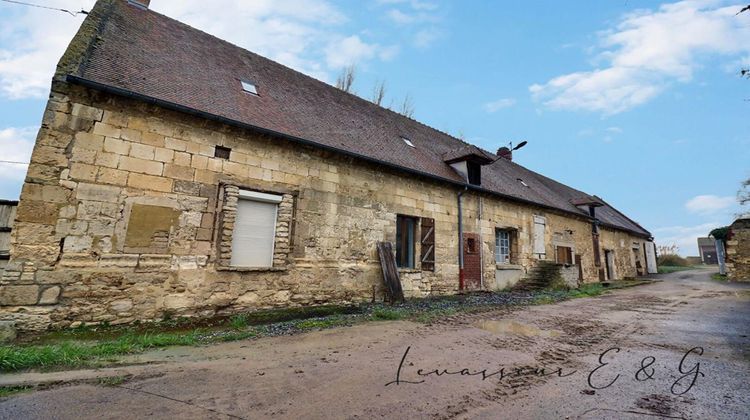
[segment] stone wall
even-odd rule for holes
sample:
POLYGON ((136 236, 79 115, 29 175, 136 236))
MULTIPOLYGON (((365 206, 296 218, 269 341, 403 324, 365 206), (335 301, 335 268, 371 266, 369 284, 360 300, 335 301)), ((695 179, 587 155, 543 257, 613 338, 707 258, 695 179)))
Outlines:
POLYGON ((0 200, 0 274, 2 273, 9 259, 10 245, 10 238, 15 216, 17 205, 17 201, 0 200))
POLYGON ((737 281, 750 282, 750 219, 737 219, 730 227, 730 236, 726 243, 726 265, 728 278, 733 281, 737 281))
MULTIPOLYGON (((383 285, 375 243, 395 240, 397 214, 435 219, 435 271, 422 271, 420 266, 401 272, 406 296, 449 294, 458 292, 457 188, 327 152, 74 86, 56 83, 53 87, 25 181, 12 238, 13 257, 0 281, 0 319, 17 320, 20 330, 103 322, 117 323, 158 319, 167 315, 208 316, 261 307, 352 302, 383 298, 383 285), (240 270, 226 265, 231 255, 233 212, 238 188, 274 193, 284 197, 279 209, 273 267, 240 270), (230 159, 215 157, 215 146, 231 147, 230 159)), ((566 238, 583 258, 585 281, 596 281, 589 221, 470 192, 464 194, 464 232, 481 235, 482 275, 488 283, 494 279, 494 228, 510 226, 518 230, 518 266, 525 272, 537 261, 530 256, 533 215, 545 215, 547 256, 554 257, 555 238, 566 238)), ((613 231, 611 240, 637 241, 628 234, 613 231)), ((619 273, 627 275, 626 257, 618 258, 619 273)))

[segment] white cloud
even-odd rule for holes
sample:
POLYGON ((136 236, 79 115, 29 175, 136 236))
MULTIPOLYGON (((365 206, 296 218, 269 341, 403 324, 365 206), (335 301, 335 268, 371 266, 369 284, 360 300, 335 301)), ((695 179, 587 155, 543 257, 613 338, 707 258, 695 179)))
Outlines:
POLYGON ((385 12, 386 19, 397 25, 410 31, 412 37, 412 44, 418 48, 427 48, 444 34, 434 25, 441 20, 439 14, 435 11, 439 8, 437 4, 430 2, 414 0, 378 0, 377 3, 388 6, 397 6, 400 8, 391 8, 385 12))
POLYGON ((377 57, 385 61, 392 59, 398 52, 398 46, 383 47, 377 44, 368 44, 361 39, 357 34, 333 41, 326 47, 325 52, 326 62, 329 68, 336 69, 349 65, 363 62, 377 57))
MULTIPOLYGON (((209 8, 204 0, 160 1, 152 1, 151 8, 185 23, 322 80, 329 80, 331 73, 341 66, 341 60, 350 58, 354 61, 392 59, 399 51, 394 46, 383 46, 347 32, 343 25, 348 18, 328 0, 255 0, 251 2, 235 0, 214 1, 209 8), (328 50, 331 46, 342 42, 349 49, 337 57, 328 50)), ((13 99, 45 97, 57 62, 83 20, 82 15, 74 17, 53 11, 4 3, 0 3, 0 11, 3 15, 3 23, 0 27, 0 95, 13 99)), ((44 5, 75 10, 91 10, 94 0, 51 0, 44 5)))
POLYGON ((712 0, 688 0, 660 6, 657 10, 640 10, 624 15, 614 27, 599 34, 599 54, 596 60, 607 64, 592 70, 570 73, 556 77, 543 84, 535 84, 529 87, 532 97, 553 109, 580 110, 600 112, 606 115, 616 114, 642 104, 654 98, 675 82, 689 82, 707 56, 723 56, 735 60, 750 57, 750 44, 742 40, 750 39, 750 27, 745 20, 734 17, 739 6, 722 7, 723 2, 712 0))
POLYGON ((727 196, 722 197, 714 195, 699 195, 692 198, 685 203, 685 207, 690 213, 707 214, 714 214, 730 207, 736 202, 735 197, 727 196))
POLYGON ((677 245, 679 248, 679 254, 686 256, 698 255, 697 240, 698 237, 706 237, 711 230, 724 225, 717 222, 711 222, 693 226, 672 226, 659 228, 654 230, 655 240, 658 245, 677 245))
POLYGON ((435 28, 431 28, 421 29, 415 33, 413 43, 415 47, 422 48, 426 48, 432 45, 436 41, 442 37, 442 32, 435 28))
MULTIPOLYGON (((17 128, 13 127, 0 129, 0 146, 3 151, 0 160, 7 161, 28 163, 30 159, 36 135, 38 128, 30 127, 17 128)), ((0 162, 0 184, 11 185, 15 185, 25 178, 27 169, 27 165, 18 164, 12 163, 0 162)))
MULTIPOLYGON (((44 98, 49 90, 52 76, 57 62, 83 20, 83 15, 72 16, 59 12, 4 3, 0 7, 3 17, 3 23, 0 30, 0 95, 13 99, 32 97, 44 98)), ((89 9, 94 4, 94 0, 65 2, 61 0, 45 2, 49 7, 62 7, 70 10, 89 9)))
POLYGON ((484 104, 484 108, 486 112, 490 113, 494 113, 502 109, 507 108, 513 106, 516 102, 516 100, 512 98, 503 98, 484 104))
POLYGON ((432 2, 417 0, 377 0, 377 3, 381 4, 390 5, 408 5, 412 8, 416 10, 434 10, 438 8, 438 5, 432 2))
POLYGON ((407 14, 397 9, 391 9, 385 14, 389 19, 398 24, 407 24, 412 23, 415 19, 414 15, 407 14))

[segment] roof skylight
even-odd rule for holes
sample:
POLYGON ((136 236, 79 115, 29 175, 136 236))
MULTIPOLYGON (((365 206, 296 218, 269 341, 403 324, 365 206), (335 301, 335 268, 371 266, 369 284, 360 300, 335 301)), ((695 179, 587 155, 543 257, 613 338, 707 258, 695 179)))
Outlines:
POLYGON ((241 80, 241 83, 243 90, 249 93, 256 95, 258 95, 257 86, 253 83, 246 80, 241 80))
POLYGON ((524 182, 521 178, 517 178, 518 181, 525 187, 529 187, 529 185, 524 182))
POLYGON ((415 146, 411 141, 411 140, 407 138, 402 136, 401 138, 404 142, 405 143, 409 146, 413 148, 415 148, 415 146))

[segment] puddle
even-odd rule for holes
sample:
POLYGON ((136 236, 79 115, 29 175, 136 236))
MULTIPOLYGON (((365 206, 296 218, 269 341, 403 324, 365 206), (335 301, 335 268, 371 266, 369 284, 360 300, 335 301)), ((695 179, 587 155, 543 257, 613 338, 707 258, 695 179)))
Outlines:
POLYGON ((479 322, 474 326, 496 334, 501 334, 505 335, 510 334, 531 337, 556 337, 562 334, 562 332, 557 330, 542 330, 532 325, 523 324, 512 320, 488 320, 479 322))

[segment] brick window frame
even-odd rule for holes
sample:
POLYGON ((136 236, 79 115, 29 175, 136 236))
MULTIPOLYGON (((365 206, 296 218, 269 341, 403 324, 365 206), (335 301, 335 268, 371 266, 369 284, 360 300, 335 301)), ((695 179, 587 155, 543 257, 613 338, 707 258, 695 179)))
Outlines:
POLYGON ((235 271, 275 271, 286 270, 290 263, 290 257, 292 245, 291 239, 293 230, 295 197, 294 193, 263 190, 236 184, 222 184, 220 190, 221 203, 219 211, 217 235, 216 241, 217 245, 217 253, 216 266, 218 270, 235 271), (237 216, 237 209, 240 193, 240 189, 280 195, 282 200, 278 205, 274 242, 273 258, 271 267, 239 267, 231 265, 232 253, 232 243, 234 226, 237 216))

